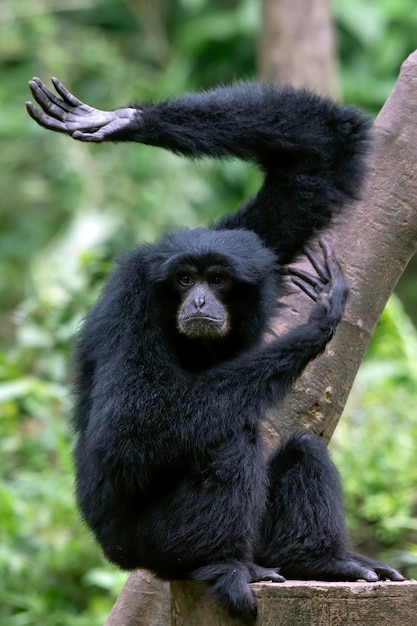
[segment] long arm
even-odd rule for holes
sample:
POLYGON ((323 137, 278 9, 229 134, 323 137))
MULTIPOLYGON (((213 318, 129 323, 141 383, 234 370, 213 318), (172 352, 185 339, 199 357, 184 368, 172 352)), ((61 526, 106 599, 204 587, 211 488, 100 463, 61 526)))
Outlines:
POLYGON ((369 118, 353 107, 342 107, 331 101, 303 91, 253 83, 242 83, 146 105, 138 104, 112 111, 101 111, 85 104, 69 92, 56 78, 52 80, 58 95, 52 92, 36 77, 29 84, 40 110, 31 103, 27 103, 28 112, 41 126, 70 135, 75 139, 92 142, 113 141, 133 141, 165 148, 188 157, 235 157, 257 163, 265 173, 264 183, 257 195, 237 212, 222 219, 218 226, 222 228, 247 228, 255 231, 267 245, 275 250, 281 263, 289 262, 315 230, 321 230, 343 203, 358 196, 365 170, 364 159, 368 144, 369 118))
POLYGON ((41 108, 42 112, 30 102, 26 103, 29 115, 43 127, 67 134, 78 140, 98 143, 106 141, 131 141, 162 147, 187 156, 236 157, 257 162, 266 168, 292 168, 294 156, 304 161, 303 157, 316 155, 329 157, 342 146, 346 139, 360 146, 367 138, 370 119, 354 107, 341 107, 332 101, 302 90, 250 82, 243 82, 198 93, 190 93, 176 99, 170 99, 150 104, 137 104, 112 111, 103 111, 87 105, 73 95, 55 78, 51 79, 60 98, 49 90, 40 79, 35 77, 28 82, 34 98, 41 108))

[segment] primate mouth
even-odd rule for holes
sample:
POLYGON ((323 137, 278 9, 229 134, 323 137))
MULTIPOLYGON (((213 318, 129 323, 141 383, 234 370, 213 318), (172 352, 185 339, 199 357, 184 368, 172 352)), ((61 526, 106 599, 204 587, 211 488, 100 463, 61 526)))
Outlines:
POLYGON ((179 321, 178 328, 179 332, 192 339, 215 338, 224 337, 229 332, 229 326, 227 322, 223 317, 219 318, 206 315, 199 313, 179 321))

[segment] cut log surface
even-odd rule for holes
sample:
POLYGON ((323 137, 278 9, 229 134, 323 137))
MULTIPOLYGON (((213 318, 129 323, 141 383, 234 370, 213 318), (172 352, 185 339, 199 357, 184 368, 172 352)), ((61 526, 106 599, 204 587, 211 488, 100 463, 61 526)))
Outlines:
MULTIPOLYGON (((361 581, 350 583, 346 582, 290 581, 278 584, 265 582, 252 584, 252 588, 258 604, 258 617, 253 626, 417 626, 417 581, 412 580, 403 582, 385 582, 369 583, 361 581)), ((243 622, 229 616, 227 612, 208 596, 203 584, 187 581, 171 582, 172 626, 242 626, 243 622)))

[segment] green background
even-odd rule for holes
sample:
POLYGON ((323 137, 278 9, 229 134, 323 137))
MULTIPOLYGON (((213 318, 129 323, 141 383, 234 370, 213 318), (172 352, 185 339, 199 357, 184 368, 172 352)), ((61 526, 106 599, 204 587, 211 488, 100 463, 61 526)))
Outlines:
MULTIPOLYGON (((161 151, 132 145, 84 145, 41 129, 25 114, 24 101, 30 97, 26 81, 36 74, 46 81, 55 74, 84 101, 103 108, 115 108, 127 103, 163 97, 256 75, 255 56, 259 26, 259 6, 255 0, 185 0, 144 2, 107 0, 0 0, 0 342, 0 623, 4 626, 93 626, 102 624, 126 576, 106 563, 75 511, 68 418, 71 402, 70 344, 83 316, 94 301, 115 257, 139 241, 148 240, 173 227, 203 225, 231 209, 256 189, 260 175, 242 163, 191 163, 161 151)), ((410 316, 417 310, 416 272, 412 265, 398 288, 402 301, 393 297, 385 311, 350 398, 349 404, 330 447, 344 480, 347 512, 356 548, 397 565, 409 576, 417 574, 416 466, 417 334, 410 316)), ((417 6, 414 0, 336 0, 333 5, 339 47, 340 83, 344 102, 358 104, 375 115, 391 90, 401 63, 417 45, 417 6)))

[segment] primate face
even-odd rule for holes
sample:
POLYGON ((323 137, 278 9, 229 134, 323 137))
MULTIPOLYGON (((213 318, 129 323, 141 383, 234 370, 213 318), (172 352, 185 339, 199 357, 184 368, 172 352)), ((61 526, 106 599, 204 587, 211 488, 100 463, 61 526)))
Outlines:
POLYGON ((179 332, 191 339, 219 339, 226 336, 229 332, 231 323, 228 302, 233 286, 233 278, 227 270, 220 265, 209 265, 202 268, 188 263, 179 269, 173 279, 175 291, 179 294, 180 299, 177 311, 177 328, 179 332))
POLYGON ((257 341, 262 335, 268 319, 275 313, 277 293, 276 269, 277 265, 274 253, 267 249, 252 231, 214 230, 199 228, 192 230, 186 229, 165 235, 155 247, 155 253, 149 265, 149 275, 155 296, 154 307, 160 330, 179 362, 187 369, 200 369, 200 364, 212 365, 232 358, 257 341))

